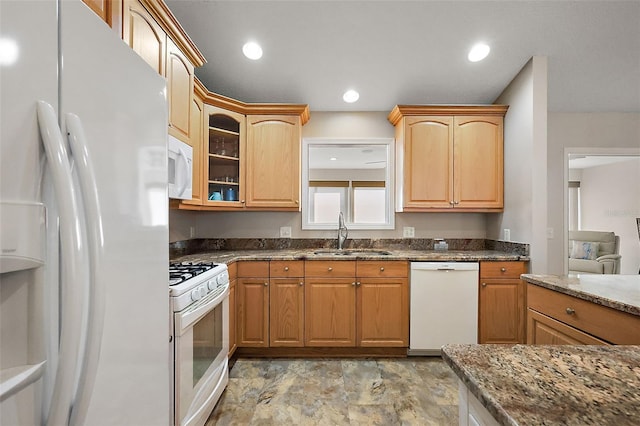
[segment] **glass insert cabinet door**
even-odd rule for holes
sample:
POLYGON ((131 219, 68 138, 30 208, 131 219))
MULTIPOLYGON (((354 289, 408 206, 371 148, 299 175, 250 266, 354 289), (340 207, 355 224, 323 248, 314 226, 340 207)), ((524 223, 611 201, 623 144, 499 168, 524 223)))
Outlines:
POLYGON ((207 136, 205 165, 207 169, 205 174, 206 178, 207 197, 206 204, 233 207, 241 207, 244 200, 244 161, 246 120, 244 115, 221 109, 207 104, 205 108, 205 132, 207 136))

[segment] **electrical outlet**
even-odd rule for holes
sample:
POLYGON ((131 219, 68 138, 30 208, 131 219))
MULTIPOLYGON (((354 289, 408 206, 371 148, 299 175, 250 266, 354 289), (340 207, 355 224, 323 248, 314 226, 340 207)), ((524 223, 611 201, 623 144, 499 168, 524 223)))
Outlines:
POLYGON ((415 236, 415 228, 413 227, 403 227, 403 238, 414 238, 415 236))
POLYGON ((548 227, 547 230, 547 239, 553 239, 554 237, 554 228, 550 227, 548 227))
POLYGON ((504 231, 504 241, 508 241, 507 242, 511 241, 510 230, 511 229, 505 228, 504 231))
POLYGON ((194 226, 190 226, 189 232, 190 238, 194 238, 195 236, 195 228, 194 226))
POLYGON ((280 227, 280 237, 283 238, 291 238, 292 230, 293 229, 289 226, 282 226, 284 227, 280 227))

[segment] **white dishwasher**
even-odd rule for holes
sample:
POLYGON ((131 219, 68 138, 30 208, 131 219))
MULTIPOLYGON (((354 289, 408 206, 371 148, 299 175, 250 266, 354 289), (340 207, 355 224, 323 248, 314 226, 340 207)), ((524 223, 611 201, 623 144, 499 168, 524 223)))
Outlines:
POLYGON ((411 262, 410 289, 410 326, 409 355, 439 355, 441 346, 445 344, 460 343, 477 343, 478 297, 478 284, 479 264, 468 262, 411 262))

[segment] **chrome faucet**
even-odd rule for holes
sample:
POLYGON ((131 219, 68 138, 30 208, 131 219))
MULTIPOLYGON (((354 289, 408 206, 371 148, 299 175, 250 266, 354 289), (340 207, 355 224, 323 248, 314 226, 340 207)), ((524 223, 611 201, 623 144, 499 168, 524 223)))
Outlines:
POLYGON ((339 213, 338 226, 338 250, 342 250, 348 236, 348 229, 345 224, 343 214, 342 212, 339 213))

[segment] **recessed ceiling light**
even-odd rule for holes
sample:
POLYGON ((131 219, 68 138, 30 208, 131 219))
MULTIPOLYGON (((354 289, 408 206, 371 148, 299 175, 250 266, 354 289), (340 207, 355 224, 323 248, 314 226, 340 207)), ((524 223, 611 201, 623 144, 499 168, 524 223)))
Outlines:
POLYGON ((261 46, 254 42, 248 42, 244 44, 242 49, 245 56, 250 59, 255 60, 260 59, 262 56, 263 52, 261 46))
POLYGON ((332 157, 331 156, 330 161, 337 161, 337 158, 336 157, 332 157))
POLYGON ((357 91, 353 90, 349 90, 345 92, 343 96, 343 100, 348 103, 352 103, 357 101, 359 98, 359 94, 357 91))
POLYGON ((472 62, 477 62, 482 60, 487 57, 490 51, 490 47, 483 43, 479 43, 474 45, 470 51, 468 55, 468 60, 472 62))

